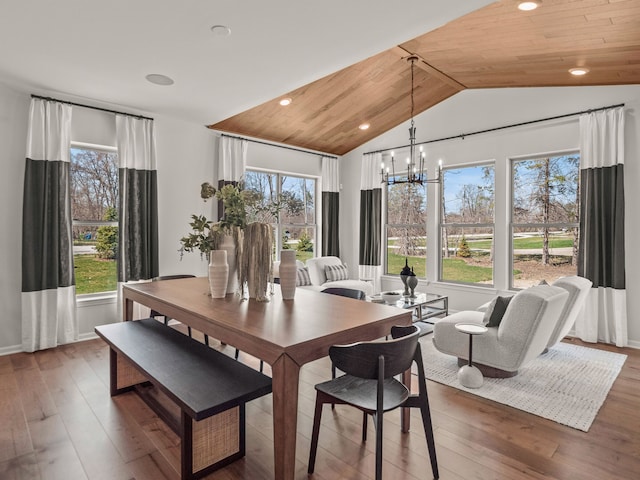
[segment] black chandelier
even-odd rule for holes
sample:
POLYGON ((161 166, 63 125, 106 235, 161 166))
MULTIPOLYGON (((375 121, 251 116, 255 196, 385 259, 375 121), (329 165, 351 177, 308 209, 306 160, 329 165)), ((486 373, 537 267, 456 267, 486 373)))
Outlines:
POLYGON ((402 177, 396 178, 394 151, 391 152, 391 166, 386 167, 383 161, 381 165, 381 183, 386 183, 387 185, 400 184, 416 184, 423 185, 429 183, 440 183, 441 175, 441 163, 439 167, 438 176, 432 179, 427 179, 424 169, 425 157, 422 146, 416 149, 415 137, 416 129, 414 123, 414 67, 415 61, 419 60, 417 55, 412 55, 407 57, 407 61, 411 63, 411 90, 410 94, 411 100, 411 122, 409 130, 410 138, 409 151, 409 155, 406 160, 406 178, 399 172, 402 177))

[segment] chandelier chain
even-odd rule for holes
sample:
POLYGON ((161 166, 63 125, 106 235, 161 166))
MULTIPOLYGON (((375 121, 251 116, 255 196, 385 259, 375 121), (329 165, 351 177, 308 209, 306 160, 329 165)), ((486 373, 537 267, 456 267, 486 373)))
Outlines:
POLYGON ((441 183, 441 162, 439 162, 438 177, 431 179, 427 179, 424 169, 425 155, 420 146, 420 152, 416 155, 415 133, 416 131, 414 122, 415 104, 414 94, 415 82, 414 71, 415 61, 420 58, 415 55, 411 55, 407 59, 411 64, 411 87, 410 94, 411 108, 410 112, 411 118, 409 133, 410 138, 409 151, 409 156, 407 159, 407 164, 406 177, 401 178, 396 177, 394 151, 391 152, 391 168, 385 166, 382 161, 380 173, 381 177, 381 182, 388 185, 401 184, 414 184, 423 185, 429 183, 441 183))

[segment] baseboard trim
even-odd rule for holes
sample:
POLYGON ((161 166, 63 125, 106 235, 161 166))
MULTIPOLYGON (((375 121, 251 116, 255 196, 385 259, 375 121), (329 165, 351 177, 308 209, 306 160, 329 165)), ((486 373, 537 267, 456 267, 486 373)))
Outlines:
MULTIPOLYGON (((22 345, 12 345, 14 346, 0 347, 0 356, 3 356, 23 352, 22 345)), ((79 335, 78 339, 68 344, 81 342, 100 338, 93 332, 84 333, 79 335)))

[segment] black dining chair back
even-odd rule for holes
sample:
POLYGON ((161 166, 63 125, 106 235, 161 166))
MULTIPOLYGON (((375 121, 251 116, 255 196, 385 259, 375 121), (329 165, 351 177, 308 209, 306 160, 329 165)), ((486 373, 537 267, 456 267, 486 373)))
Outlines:
POLYGON ((405 335, 383 342, 363 342, 350 345, 338 345, 330 347, 329 356, 337 368, 350 375, 365 379, 386 379, 400 374, 409 369, 414 359, 414 354, 418 341, 418 332, 413 333, 416 327, 409 327, 405 335))
POLYGON ((439 478, 435 446, 420 344, 418 340, 420 331, 417 326, 394 326, 391 331, 392 339, 384 341, 362 342, 349 345, 332 346, 328 352, 333 363, 347 374, 316 385, 316 403, 309 460, 308 473, 314 473, 322 411, 324 403, 349 405, 357 408, 363 412, 363 427, 362 440, 366 442, 367 422, 367 415, 371 415, 375 418, 376 436, 376 480, 382 480, 382 459, 383 413, 401 407, 420 408, 431 463, 433 478, 439 478), (417 365, 418 381, 418 394, 412 394, 408 388, 394 377, 410 369, 414 361, 417 365))
POLYGON ((360 290, 348 288, 336 287, 330 287, 323 290, 322 289, 322 293, 332 294, 356 299, 361 300, 365 300, 366 296, 365 292, 360 290))

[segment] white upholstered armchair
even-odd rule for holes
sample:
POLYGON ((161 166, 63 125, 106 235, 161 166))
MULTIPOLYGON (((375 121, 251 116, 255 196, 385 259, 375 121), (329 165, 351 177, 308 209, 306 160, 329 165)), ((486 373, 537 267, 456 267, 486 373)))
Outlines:
MULTIPOLYGON (((558 286, 538 285, 519 292, 510 300, 499 326, 490 328, 487 332, 474 338, 473 349, 473 362, 486 376, 497 377, 507 377, 516 375, 519 369, 544 351, 549 341, 551 332, 555 330, 569 296, 568 291, 558 286)), ((435 324, 433 341, 435 348, 444 353, 457 356, 460 362, 468 359, 468 336, 455 330, 455 323, 483 323, 484 311, 461 311, 446 317, 435 324)))

